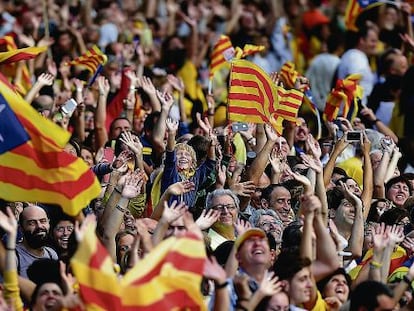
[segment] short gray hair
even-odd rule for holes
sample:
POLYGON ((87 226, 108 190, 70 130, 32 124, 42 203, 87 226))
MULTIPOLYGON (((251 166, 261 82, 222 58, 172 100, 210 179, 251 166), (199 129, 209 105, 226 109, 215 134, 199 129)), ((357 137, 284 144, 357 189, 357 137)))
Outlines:
POLYGON ((259 223, 261 216, 262 216, 266 215, 271 216, 278 220, 279 220, 279 218, 274 210, 270 209, 256 209, 258 210, 254 210, 252 214, 249 218, 249 222, 251 223, 253 227, 259 227, 259 223))
POLYGON ((231 190, 227 189, 217 189, 207 194, 205 206, 208 211, 211 207, 212 209, 212 202, 215 197, 226 196, 224 195, 230 196, 233 200, 238 210, 240 205, 240 201, 239 199, 231 190))

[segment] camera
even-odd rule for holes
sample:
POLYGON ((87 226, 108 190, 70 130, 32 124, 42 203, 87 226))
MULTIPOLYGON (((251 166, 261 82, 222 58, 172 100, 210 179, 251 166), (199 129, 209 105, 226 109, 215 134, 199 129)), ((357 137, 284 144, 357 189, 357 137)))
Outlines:
POLYGON ((361 131, 350 131, 346 133, 345 141, 346 140, 348 142, 359 142, 361 141, 362 133, 361 131))

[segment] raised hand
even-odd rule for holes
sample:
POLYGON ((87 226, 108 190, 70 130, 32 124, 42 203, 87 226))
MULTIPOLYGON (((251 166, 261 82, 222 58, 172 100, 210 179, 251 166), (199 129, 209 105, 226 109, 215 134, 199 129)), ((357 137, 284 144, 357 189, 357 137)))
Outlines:
POLYGON ((174 89, 181 93, 182 92, 184 91, 184 83, 182 79, 181 78, 171 74, 167 75, 167 77, 168 81, 174 89))
POLYGON ((175 199, 169 207, 168 202, 164 202, 164 208, 163 213, 161 217, 161 220, 165 221, 166 223, 170 224, 176 220, 180 217, 184 215, 184 214, 188 209, 188 208, 184 202, 177 203, 175 199))
POLYGON ((400 243, 404 240, 404 230, 403 226, 395 225, 391 225, 393 226, 387 226, 386 229, 387 235, 388 233, 390 243, 393 245, 400 243))
POLYGON ((213 209, 208 210, 204 209, 201 214, 196 221, 196 223, 200 228, 201 230, 205 230, 210 228, 219 218, 220 216, 220 211, 217 211, 213 209))
POLYGON ((118 170, 122 172, 124 172, 128 169, 127 164, 130 160, 134 159, 134 154, 129 150, 124 150, 115 158, 112 164, 112 166, 114 170, 118 170))
POLYGON ((75 237, 78 243, 80 243, 83 239, 86 231, 89 226, 92 226, 94 232, 96 229, 97 223, 96 216, 93 214, 88 214, 84 219, 82 223, 80 225, 78 220, 75 223, 75 237))
POLYGON ((235 183, 230 186, 230 188, 233 192, 239 196, 246 197, 250 197, 255 191, 255 184, 251 181, 248 181, 240 183, 235 183))
POLYGON ((140 194, 144 184, 144 180, 143 173, 138 168, 137 170, 133 172, 129 172, 125 177, 125 183, 122 189, 122 194, 121 192, 122 197, 129 199, 131 199, 139 195, 140 194))
POLYGON ((137 136, 134 135, 130 132, 122 132, 121 135, 120 139, 122 143, 124 143, 134 154, 138 155, 142 154, 142 150, 143 148, 142 144, 137 136))
POLYGON ((211 279, 212 280, 216 283, 218 284, 222 284, 226 281, 227 277, 227 275, 225 271, 218 263, 215 257, 211 255, 211 257, 206 258, 204 268, 203 274, 207 279, 211 279))
POLYGON ((390 238, 386 231, 386 227, 384 223, 382 223, 375 226, 375 227, 372 231, 372 238, 374 249, 374 250, 378 252, 382 252, 386 247, 389 243, 390 238))
POLYGON ((179 123, 178 121, 171 118, 167 118, 166 120, 166 124, 168 132, 172 133, 176 133, 178 131, 179 123))
POLYGON ((99 93, 104 95, 106 97, 109 93, 110 89, 110 85, 108 79, 107 80, 104 76, 100 76, 97 78, 97 82, 99 93))
POLYGON ((234 224, 234 227, 236 231, 237 235, 238 236, 242 235, 245 231, 251 228, 251 226, 250 222, 243 220, 238 218, 234 224))
POLYGON ((267 138, 269 141, 276 142, 278 136, 276 132, 271 125, 267 124, 266 123, 264 127, 267 138))
POLYGON ((178 196, 189 192, 195 190, 195 184, 192 182, 188 180, 184 180, 186 181, 177 182, 173 184, 172 184, 165 190, 171 195, 173 195, 178 196))
POLYGON ((208 118, 206 118, 202 119, 200 113, 197 113, 196 115, 197 121, 200 127, 206 135, 209 135, 211 131, 212 133, 212 128, 209 122, 208 118))
POLYGON ((45 86, 49 86, 53 85, 54 77, 52 74, 46 73, 42 73, 37 79, 37 81, 40 85, 45 86))
POLYGON ((164 111, 169 111, 172 106, 174 102, 174 99, 172 95, 168 93, 163 93, 157 90, 156 93, 157 96, 162 106, 162 109, 166 110, 164 111))
MULTIPOLYGON (((138 78, 138 85, 141 86, 144 91, 149 95, 154 95, 158 92, 157 91, 152 81, 149 77, 144 76, 140 78, 138 78)), ((167 94, 170 96, 171 96, 173 102, 173 100, 171 94, 167 94)), ((167 95, 166 93, 165 95, 167 95)), ((161 99, 160 100, 161 102, 161 99)))
POLYGON ((16 237, 17 231, 18 226, 16 218, 10 207, 7 207, 6 212, 0 211, 0 226, 9 236, 13 236, 16 237))
POLYGON ((272 272, 266 271, 264 276, 259 286, 259 291, 265 296, 272 296, 282 291, 283 287, 281 282, 280 282, 278 277, 274 275, 274 272, 272 272))
POLYGON ((314 158, 319 159, 321 158, 322 152, 320 146, 318 142, 313 136, 312 134, 309 134, 307 139, 306 144, 314 158))
POLYGON ((349 189, 349 188, 344 182, 340 181, 339 180, 339 185, 338 187, 344 195, 347 200, 355 206, 355 207, 360 206, 362 207, 362 202, 360 198, 353 192, 349 189))
POLYGON ((407 236, 406 236, 403 241, 401 245, 406 250, 408 255, 410 255, 414 254, 414 238, 407 236))
POLYGON ((310 168, 316 172, 317 174, 322 173, 323 169, 323 166, 319 158, 314 158, 304 153, 303 152, 300 156, 302 160, 302 162, 306 167, 310 168))

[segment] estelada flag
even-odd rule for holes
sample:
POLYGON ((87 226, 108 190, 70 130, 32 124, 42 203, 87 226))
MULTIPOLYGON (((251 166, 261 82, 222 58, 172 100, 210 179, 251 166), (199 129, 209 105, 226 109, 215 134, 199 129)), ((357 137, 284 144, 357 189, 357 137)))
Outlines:
POLYGON ((0 74, 0 198, 9 201, 21 201, 47 203, 60 205, 66 214, 74 216, 87 206, 91 200, 97 197, 101 190, 100 184, 94 174, 81 159, 62 151, 70 137, 70 133, 39 114, 14 91, 4 76, 0 74))
POLYGON ((190 232, 181 237, 170 237, 159 244, 120 279, 114 271, 114 264, 106 250, 96 237, 93 226, 89 225, 84 237, 71 261, 71 266, 78 282, 80 295, 87 310, 136 310, 141 311, 152 310, 207 310, 200 289, 204 265, 206 257, 204 242, 190 232))
POLYGON ((278 107, 278 96, 276 87, 266 72, 258 66, 251 62, 243 59, 237 59, 232 61, 231 71, 230 75, 228 99, 228 119, 234 121, 260 123, 270 123, 271 117, 276 111, 278 107))
POLYGON ((347 6, 345 12, 344 20, 345 22, 345 26, 347 30, 356 31, 358 30, 356 23, 359 15, 364 11, 374 7, 378 5, 386 3, 390 3, 391 1, 368 0, 348 0, 347 6))
POLYGON ((219 39, 214 46, 210 58, 210 70, 209 74, 210 80, 217 71, 228 63, 227 63, 234 55, 234 49, 232 45, 231 41, 229 37, 225 35, 221 35, 219 39))
POLYGON ((84 54, 67 63, 67 65, 75 65, 80 66, 85 68, 92 73, 95 73, 100 65, 105 65, 107 61, 107 57, 95 44, 92 48, 88 49, 88 51, 84 54))

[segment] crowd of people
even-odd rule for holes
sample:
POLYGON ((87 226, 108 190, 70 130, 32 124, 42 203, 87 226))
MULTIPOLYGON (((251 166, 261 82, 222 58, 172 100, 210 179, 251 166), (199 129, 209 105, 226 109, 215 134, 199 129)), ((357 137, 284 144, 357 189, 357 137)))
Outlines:
POLYGON ((15 85, 22 85, 22 64, 27 68, 31 82, 18 90, 28 104, 44 116, 73 134, 64 151, 84 160, 100 181, 103 190, 77 217, 67 216, 59 206, 40 202, 1 202, 0 221, 2 241, 0 245, 1 310, 54 310, 83 308, 89 298, 80 294, 71 273, 71 259, 84 239, 86 227, 92 223, 96 226, 96 235, 114 262, 114 269, 121 278, 166 239, 196 233, 203 241, 207 253, 202 284, 197 284, 206 304, 199 309, 220 310, 412 310, 414 283, 414 119, 411 109, 414 105, 412 53, 414 49, 411 4, 403 1, 387 1, 359 14, 351 30, 344 11, 351 0, 228 0, 66 1, 12 0, 0 2, 0 37, 11 36, 19 47, 46 46, 49 51, 15 66, 0 64, 0 71, 15 85), (322 116, 328 95, 338 79, 343 79, 352 74, 360 74, 363 92, 356 117, 348 120, 341 110, 335 120, 325 122, 319 132, 315 115, 303 104, 296 122, 284 121, 282 135, 269 124, 241 123, 227 119, 229 63, 209 77, 211 54, 214 45, 222 34, 229 36, 234 47, 242 47, 246 44, 264 45, 264 49, 248 58, 283 85, 283 76, 276 74, 287 61, 293 63, 300 74, 297 84, 311 89, 316 107, 322 116), (109 58, 92 84, 91 73, 83 67, 67 64, 95 45, 109 58), (74 111, 68 113, 68 101, 71 97, 77 102, 74 111))

